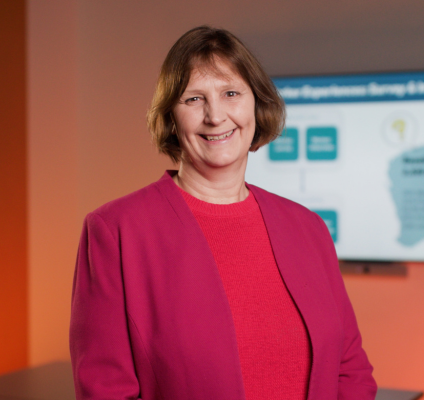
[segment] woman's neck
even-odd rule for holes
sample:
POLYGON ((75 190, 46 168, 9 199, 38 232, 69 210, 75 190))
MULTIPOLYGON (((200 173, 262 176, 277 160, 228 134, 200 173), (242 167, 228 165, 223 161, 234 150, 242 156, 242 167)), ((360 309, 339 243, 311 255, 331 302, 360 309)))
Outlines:
POLYGON ((245 184, 244 176, 245 172, 245 168, 239 168, 235 171, 230 168, 210 168, 205 170, 199 171, 190 163, 181 162, 178 173, 173 176, 174 182, 182 189, 191 195, 203 201, 216 204, 229 204, 245 200, 248 196, 249 192, 245 184))

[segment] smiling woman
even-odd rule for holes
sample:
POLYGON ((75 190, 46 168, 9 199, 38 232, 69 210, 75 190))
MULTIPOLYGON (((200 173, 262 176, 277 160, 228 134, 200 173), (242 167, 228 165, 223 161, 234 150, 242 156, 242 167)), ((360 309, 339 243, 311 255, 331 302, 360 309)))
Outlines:
POLYGON ((339 272, 337 259, 328 229, 317 215, 297 204, 246 183, 244 179, 249 151, 254 151, 280 135, 284 120, 284 106, 274 86, 256 59, 236 37, 227 31, 204 26, 187 31, 172 47, 163 65, 148 118, 148 124, 157 148, 179 164, 178 171, 169 171, 158 181, 138 191, 104 205, 87 216, 80 243, 74 283, 70 340, 77 399, 209 400, 281 400, 369 400, 374 399, 376 390, 371 367, 363 350, 357 324, 339 272))

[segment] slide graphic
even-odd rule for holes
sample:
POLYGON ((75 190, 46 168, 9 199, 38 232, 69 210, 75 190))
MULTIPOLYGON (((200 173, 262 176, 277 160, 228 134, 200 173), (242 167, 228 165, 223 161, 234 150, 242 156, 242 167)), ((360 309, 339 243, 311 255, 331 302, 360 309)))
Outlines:
POLYGON ((394 201, 401 226, 400 236, 398 238, 399 243, 406 246, 412 246, 424 239, 424 146, 405 152, 390 162, 389 175, 392 183, 391 192, 393 200, 394 201))
POLYGON ((269 144, 269 157, 271 161, 296 161, 299 157, 299 133, 298 129, 294 128, 288 128, 283 131, 282 135, 275 140, 269 144))
POLYGON ((337 157, 337 129, 333 127, 320 127, 316 128, 307 128, 307 156, 308 160, 320 161, 323 160, 335 160, 337 157))
POLYGON ((339 259, 398 261, 424 261, 424 71, 408 73, 273 78, 273 80, 287 107, 286 127, 278 139, 250 154, 246 172, 246 181, 299 203, 317 213, 325 222, 334 241, 339 259))

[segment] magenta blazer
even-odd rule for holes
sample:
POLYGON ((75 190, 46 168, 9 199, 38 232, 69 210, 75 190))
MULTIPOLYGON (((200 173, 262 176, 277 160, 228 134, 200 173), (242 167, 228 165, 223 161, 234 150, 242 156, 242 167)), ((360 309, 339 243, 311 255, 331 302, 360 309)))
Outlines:
MULTIPOLYGON (((160 180, 138 191, 104 205, 86 217, 80 243, 74 281, 70 335, 71 352, 77 400, 116 400, 244 400, 245 396, 232 315, 214 258, 201 229, 168 171, 160 180)), ((302 206, 248 184, 259 205, 267 228, 277 263, 286 284, 305 321, 312 345, 312 363, 307 400, 370 400, 375 398, 376 386, 371 374, 372 368, 361 346, 361 338, 352 308, 344 287, 332 241, 323 221, 316 215, 302 206)))

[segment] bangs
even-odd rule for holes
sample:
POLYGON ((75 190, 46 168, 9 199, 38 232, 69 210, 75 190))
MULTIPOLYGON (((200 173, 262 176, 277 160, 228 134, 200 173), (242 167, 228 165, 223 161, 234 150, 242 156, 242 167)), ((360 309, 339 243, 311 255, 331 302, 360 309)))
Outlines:
POLYGON ((231 80, 231 74, 237 75, 241 77, 245 80, 232 61, 225 56, 219 54, 213 53, 202 55, 197 55, 191 59, 189 67, 189 76, 196 72, 204 76, 209 75, 229 81, 231 80), (222 70, 222 63, 226 66, 230 72, 222 70))

